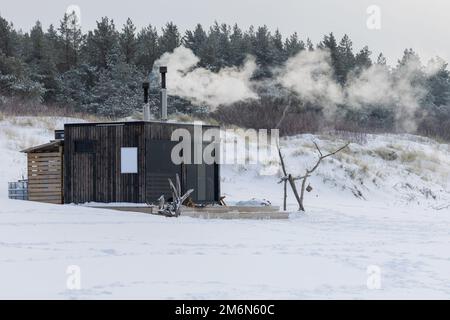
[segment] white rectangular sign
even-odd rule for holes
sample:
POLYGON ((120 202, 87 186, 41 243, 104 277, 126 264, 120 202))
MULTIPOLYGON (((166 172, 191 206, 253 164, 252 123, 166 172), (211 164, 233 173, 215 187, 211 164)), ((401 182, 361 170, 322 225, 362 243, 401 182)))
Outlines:
POLYGON ((134 173, 138 173, 138 149, 136 148, 121 148, 121 173, 124 174, 134 173))

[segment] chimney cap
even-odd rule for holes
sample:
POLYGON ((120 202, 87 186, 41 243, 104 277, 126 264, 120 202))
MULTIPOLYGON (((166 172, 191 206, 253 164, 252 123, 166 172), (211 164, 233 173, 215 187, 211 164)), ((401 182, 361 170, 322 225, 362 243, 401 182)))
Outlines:
POLYGON ((162 66, 161 68, 160 66, 160 73, 165 74, 163 73, 167 73, 168 70, 166 66, 162 66))

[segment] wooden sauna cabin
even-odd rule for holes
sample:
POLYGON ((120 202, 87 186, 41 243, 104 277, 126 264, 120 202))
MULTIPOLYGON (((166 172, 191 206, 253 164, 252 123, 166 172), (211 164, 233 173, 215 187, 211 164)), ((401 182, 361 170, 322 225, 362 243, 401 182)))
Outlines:
MULTIPOLYGON (((162 194, 167 201, 172 196, 168 178, 174 181, 178 173, 183 191, 194 189, 191 199, 196 203, 217 203, 220 199, 220 167, 218 163, 210 164, 173 164, 171 160, 172 149, 178 142, 171 140, 172 132, 182 127, 194 135, 194 124, 189 124, 158 121, 129 121, 127 122, 85 123, 65 124, 64 131, 55 132, 55 140, 46 144, 23 150, 28 156, 29 200, 52 203, 68 203, 81 204, 90 202, 103 203, 156 203, 162 194)), ((203 126, 202 130, 219 128, 214 126, 203 126)))
POLYGON ((33 201, 56 204, 60 204, 64 203, 64 157, 63 140, 55 140, 48 143, 23 150, 21 151, 27 154, 28 189, 28 200, 33 201))

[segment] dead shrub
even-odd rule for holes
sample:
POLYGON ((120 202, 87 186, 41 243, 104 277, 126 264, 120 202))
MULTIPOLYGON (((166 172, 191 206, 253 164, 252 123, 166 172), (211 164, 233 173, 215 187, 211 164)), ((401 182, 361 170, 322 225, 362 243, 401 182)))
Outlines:
POLYGON ((386 148, 379 148, 375 150, 375 153, 382 159, 386 161, 394 161, 398 159, 398 154, 393 150, 386 148))
POLYGON ((212 118, 222 124, 230 125, 234 125, 245 128, 260 129, 273 129, 278 128, 282 136, 299 134, 304 133, 316 133, 324 127, 323 117, 320 110, 309 107, 305 107, 292 103, 289 105, 283 100, 274 99, 269 99, 253 100, 249 102, 242 102, 236 103, 230 106, 224 106, 219 108, 211 114, 212 118))

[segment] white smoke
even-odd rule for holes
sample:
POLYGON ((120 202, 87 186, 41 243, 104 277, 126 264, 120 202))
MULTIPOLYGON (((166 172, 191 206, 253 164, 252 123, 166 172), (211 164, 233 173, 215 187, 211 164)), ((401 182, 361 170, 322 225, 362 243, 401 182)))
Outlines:
POLYGON ((446 68, 447 67, 447 63, 442 58, 438 57, 429 60, 425 68, 425 72, 427 76, 431 76, 434 75, 441 70, 446 68))
POLYGON ((283 67, 276 71, 278 75, 277 81, 286 88, 290 89, 297 93, 301 99, 309 102, 318 103, 322 105, 335 105, 343 102, 343 93, 340 87, 334 80, 332 76, 332 67, 329 53, 323 50, 318 50, 314 51, 302 51, 295 56, 289 59, 283 67))
POLYGON ((357 107, 367 104, 383 104, 385 105, 391 103, 396 100, 392 93, 393 83, 386 66, 378 65, 373 65, 367 69, 363 70, 357 78, 350 78, 346 91, 346 100, 350 101, 352 106, 357 107))
POLYGON ((165 53, 155 64, 155 66, 167 66, 169 71, 167 75, 167 87, 170 94, 177 95, 187 99, 196 104, 203 104, 214 108, 223 105, 228 105, 237 102, 258 97, 252 88, 250 80, 256 68, 256 64, 254 59, 250 57, 247 59, 242 67, 236 67, 224 68, 216 73, 201 67, 196 67, 200 59, 189 49, 185 47, 178 47, 171 53, 165 53))
POLYGON ((310 102, 316 102, 324 104, 339 104, 343 103, 356 107, 366 104, 388 104, 415 105, 422 92, 413 86, 414 77, 420 69, 420 65, 410 63, 403 67, 395 80, 387 66, 374 64, 356 76, 350 76, 345 87, 343 87, 335 81, 330 54, 327 50, 318 49, 314 51, 303 51, 288 60, 283 68, 279 69, 277 81, 285 87, 293 90, 303 99, 310 102))
POLYGON ((335 79, 331 62, 331 56, 328 50, 317 49, 312 51, 304 50, 287 60, 283 66, 273 70, 275 77, 274 81, 259 83, 252 81, 252 76, 257 68, 254 58, 249 57, 241 67, 224 68, 216 72, 197 66, 200 60, 191 50, 184 47, 179 47, 172 53, 166 53, 155 63, 155 67, 162 66, 168 66, 168 87, 170 94, 181 96, 198 105, 206 105, 212 108, 250 99, 259 98, 254 89, 260 86, 274 86, 278 84, 295 92, 302 101, 314 103, 323 107, 324 114, 328 117, 336 115, 337 106, 342 104, 355 109, 370 105, 388 106, 394 108, 398 124, 404 129, 412 132, 415 128, 415 115, 420 105, 420 100, 426 93, 426 89, 417 84, 417 78, 421 76, 431 76, 441 69, 445 61, 438 59, 431 61, 424 69, 419 60, 411 59, 404 65, 393 72, 388 66, 375 64, 356 74, 350 74, 345 86, 341 86, 335 79))
POLYGON ((357 109, 365 105, 377 105, 392 106, 395 110, 398 121, 404 129, 411 131, 415 130, 414 114, 418 109, 420 100, 426 93, 426 89, 415 83, 416 78, 422 73, 429 77, 442 67, 442 62, 438 61, 423 70, 420 61, 410 61, 395 72, 395 77, 388 66, 375 64, 363 70, 357 75, 350 75, 344 87, 336 82, 333 73, 329 51, 317 49, 313 51, 303 51, 288 60, 285 65, 277 71, 277 81, 285 87, 291 89, 305 101, 320 104, 324 109, 326 115, 331 115, 335 112, 337 104, 344 104, 352 108, 357 109))

